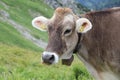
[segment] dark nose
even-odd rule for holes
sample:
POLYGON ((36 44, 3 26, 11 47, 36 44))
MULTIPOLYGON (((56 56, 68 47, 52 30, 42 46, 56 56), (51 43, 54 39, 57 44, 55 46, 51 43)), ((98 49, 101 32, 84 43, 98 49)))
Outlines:
POLYGON ((54 62, 55 58, 55 56, 54 55, 46 54, 47 55, 42 55, 42 57, 43 63, 50 64, 52 64, 54 62))

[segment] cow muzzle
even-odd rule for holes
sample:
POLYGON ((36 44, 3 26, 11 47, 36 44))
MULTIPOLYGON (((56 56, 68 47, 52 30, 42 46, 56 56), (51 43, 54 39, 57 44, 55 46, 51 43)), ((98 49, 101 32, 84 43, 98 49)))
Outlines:
POLYGON ((50 52, 44 51, 42 55, 42 62, 49 65, 52 64, 58 63, 59 58, 57 54, 53 52, 50 52))

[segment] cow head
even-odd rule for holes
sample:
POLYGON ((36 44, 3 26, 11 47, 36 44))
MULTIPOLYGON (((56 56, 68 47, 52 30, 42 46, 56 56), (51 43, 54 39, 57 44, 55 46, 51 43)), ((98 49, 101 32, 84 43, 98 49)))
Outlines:
POLYGON ((85 18, 79 18, 73 13, 71 9, 67 8, 57 8, 54 13, 53 17, 50 19, 48 19, 42 16, 34 18, 32 22, 33 27, 34 27, 42 31, 47 31, 49 36, 49 40, 46 50, 43 52, 42 57, 43 62, 47 64, 52 64, 57 63, 60 58, 61 58, 63 62, 61 63, 68 65, 70 65, 73 60, 73 52, 77 44, 78 40, 78 33, 82 33, 81 34, 85 33, 91 29, 92 27, 92 26, 89 20, 85 18))

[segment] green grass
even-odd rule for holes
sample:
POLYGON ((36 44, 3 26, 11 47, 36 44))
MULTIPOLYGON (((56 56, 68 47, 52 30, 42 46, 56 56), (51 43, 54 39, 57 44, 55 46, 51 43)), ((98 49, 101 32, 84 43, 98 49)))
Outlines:
MULTIPOLYGON (((43 15, 49 17, 52 15, 53 10, 46 5, 42 3, 44 2, 41 0, 2 0, 0 1, 2 2, 8 6, 8 9, 6 9, 4 5, 1 3, 0 6, 0 10, 4 10, 9 13, 10 17, 9 18, 18 23, 19 24, 20 24, 29 29, 32 35, 37 38, 46 41, 48 40, 47 33, 43 32, 40 31, 32 27, 31 22, 33 18, 30 14, 29 10, 33 11, 34 12, 38 12, 43 15), (47 13, 48 10, 49 14, 47 13), (47 8, 47 11, 46 10, 47 8)), ((41 51, 41 49, 39 48, 30 41, 26 39, 15 29, 9 24, 6 22, 4 22, 0 21, 0 42, 5 43, 3 44, 16 45, 20 47, 22 47, 27 49, 31 49, 35 51, 41 51)))
POLYGON ((41 51, 40 53, 33 51, 32 51, 17 47, 18 46, 9 46, 4 44, 0 44, 0 80, 93 80, 92 78, 86 70, 83 64, 76 58, 75 59, 72 65, 73 66, 67 67, 69 66, 61 65, 60 63, 55 65, 49 66, 45 65, 40 62, 40 55, 41 51))
POLYGON ((39 39, 39 38, 45 41, 49 40, 48 39, 47 34, 48 33, 42 32, 32 27, 31 22, 34 17, 33 18, 30 12, 31 10, 32 14, 36 13, 40 13, 42 15, 46 17, 51 17, 53 13, 53 9, 52 9, 48 6, 45 4, 44 4, 42 0, 0 0, 3 2, 8 6, 9 6, 9 9, 8 10, 4 8, 3 7, 1 4, 0 9, 3 9, 7 11, 8 13, 9 11, 10 17, 11 19, 22 25, 31 30, 31 34, 37 38, 39 39), (44 37, 45 36, 47 37, 44 37))
POLYGON ((2 43, 10 45, 14 45, 18 46, 22 48, 29 49, 27 50, 31 49, 35 51, 39 51, 43 50, 41 49, 34 44, 30 41, 26 39, 14 28, 9 24, 1 21, 0 26, 0 43, 2 43))

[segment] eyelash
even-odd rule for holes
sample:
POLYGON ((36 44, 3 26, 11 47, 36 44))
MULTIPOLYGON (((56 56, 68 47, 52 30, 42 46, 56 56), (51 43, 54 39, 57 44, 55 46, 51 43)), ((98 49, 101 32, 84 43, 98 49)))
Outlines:
POLYGON ((64 33, 65 36, 71 35, 69 34, 73 31, 71 29, 67 29, 64 33))
POLYGON ((64 34, 67 34, 71 32, 71 30, 69 29, 65 31, 64 34))

